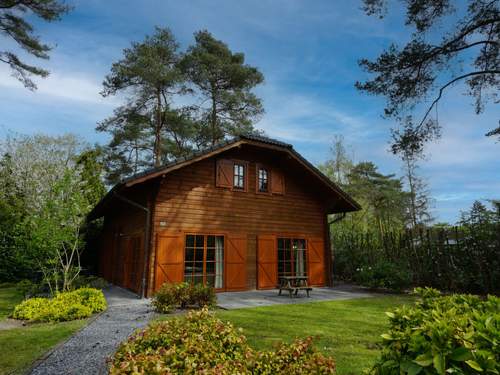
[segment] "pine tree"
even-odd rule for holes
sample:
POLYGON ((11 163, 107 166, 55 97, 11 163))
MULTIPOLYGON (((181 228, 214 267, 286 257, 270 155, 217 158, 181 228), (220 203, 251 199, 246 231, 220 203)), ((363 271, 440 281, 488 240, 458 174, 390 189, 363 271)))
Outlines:
POLYGON ((199 99, 197 107, 200 113, 202 129, 200 133, 204 139, 204 143, 213 145, 226 137, 254 131, 253 123, 263 112, 261 100, 251 91, 254 87, 263 82, 263 76, 257 68, 247 65, 243 53, 233 53, 225 43, 216 39, 207 31, 200 31, 195 34, 195 45, 190 47, 182 62, 183 70, 195 89, 199 99))

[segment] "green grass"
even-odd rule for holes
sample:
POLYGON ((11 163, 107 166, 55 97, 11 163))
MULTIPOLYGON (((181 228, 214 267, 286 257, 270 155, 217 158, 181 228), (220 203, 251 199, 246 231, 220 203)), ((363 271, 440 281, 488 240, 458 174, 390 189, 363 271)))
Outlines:
POLYGON ((380 341, 380 335, 389 327, 385 312, 403 304, 412 302, 411 297, 401 296, 388 296, 372 298, 341 301, 317 302, 303 304, 274 306, 222 311, 217 312, 218 317, 223 320, 232 322, 236 327, 241 327, 251 346, 257 349, 271 349, 278 341, 291 342, 294 338, 310 336, 316 337, 315 343, 317 348, 327 355, 333 356, 336 362, 338 375, 361 374, 363 370, 373 364, 379 353, 377 345, 380 341))
POLYGON ((0 321, 6 318, 12 311, 15 306, 22 301, 23 297, 19 290, 14 286, 0 287, 0 321))
POLYGON ((28 327, 11 329, 0 331, 0 348, 2 348, 2 353, 0 356, 0 374, 22 374, 30 367, 33 362, 58 343, 68 338, 76 331, 86 325, 87 320, 79 320, 69 322, 36 324, 28 327))
MULTIPOLYGON (((58 323, 52 323, 34 324, 24 327, 5 330, 0 330, 0 374, 22 374, 30 367, 33 362, 53 347, 58 343, 68 338, 76 331, 86 325, 87 320, 79 320, 70 322, 58 323)), ((3 285, 0 289, 0 321, 4 320, 12 311, 15 305, 19 303, 23 298, 21 294, 15 286, 7 285, 3 285)))

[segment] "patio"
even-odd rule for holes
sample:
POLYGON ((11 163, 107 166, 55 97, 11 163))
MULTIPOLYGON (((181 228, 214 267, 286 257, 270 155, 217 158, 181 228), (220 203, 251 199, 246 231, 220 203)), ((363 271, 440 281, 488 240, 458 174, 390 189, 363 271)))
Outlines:
POLYGON ((257 290, 238 292, 225 292, 217 294, 217 306, 226 310, 264 306, 268 306, 286 304, 293 304, 324 301, 345 300, 349 299, 368 298, 381 294, 370 292, 363 288, 347 284, 344 284, 333 287, 314 287, 308 299, 305 292, 300 292, 296 297, 290 298, 287 292, 279 296, 278 289, 264 290, 257 290))

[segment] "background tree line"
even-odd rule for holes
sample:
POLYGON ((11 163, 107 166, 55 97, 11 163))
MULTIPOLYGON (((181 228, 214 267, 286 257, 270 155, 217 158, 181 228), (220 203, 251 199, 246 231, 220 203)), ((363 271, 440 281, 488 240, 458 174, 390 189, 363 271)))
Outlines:
POLYGON ((359 202, 362 207, 361 211, 351 213, 341 220, 331 224, 331 235, 334 257, 334 277, 338 280, 352 281, 368 286, 399 290, 415 286, 430 286, 443 290, 479 293, 500 293, 500 203, 492 199, 490 208, 477 200, 468 211, 462 213, 456 226, 440 223, 434 224, 431 212, 432 199, 425 180, 418 174, 417 159, 410 156, 402 158, 402 177, 398 178, 395 174, 383 175, 373 162, 354 163, 351 149, 339 135, 333 142, 331 159, 320 166, 321 170, 359 202))

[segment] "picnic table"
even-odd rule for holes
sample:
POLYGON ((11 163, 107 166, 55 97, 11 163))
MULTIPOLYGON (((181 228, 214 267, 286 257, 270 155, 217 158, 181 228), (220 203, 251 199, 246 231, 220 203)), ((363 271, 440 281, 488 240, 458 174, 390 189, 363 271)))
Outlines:
POLYGON ((309 292, 313 289, 308 286, 308 276, 282 276, 280 278, 279 291, 279 295, 281 295, 282 291, 285 290, 289 292, 290 299, 291 298, 298 295, 299 290, 305 290, 307 294, 307 297, 309 297, 309 292))

